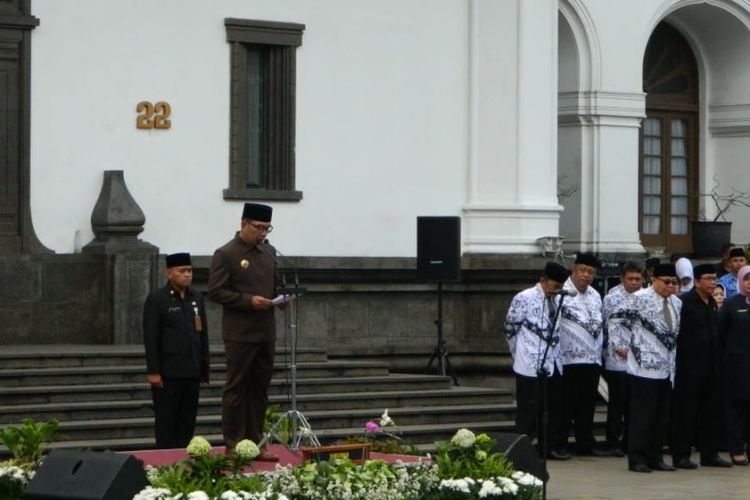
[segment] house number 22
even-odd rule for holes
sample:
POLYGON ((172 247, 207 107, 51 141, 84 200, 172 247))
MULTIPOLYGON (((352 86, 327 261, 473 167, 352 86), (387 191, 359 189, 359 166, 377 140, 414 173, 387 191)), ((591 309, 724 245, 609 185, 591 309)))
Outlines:
POLYGON ((148 101, 143 101, 138 103, 136 109, 139 114, 136 119, 136 125, 138 129, 167 129, 171 128, 171 120, 169 120, 171 113, 171 106, 166 101, 160 101, 153 104, 148 101))

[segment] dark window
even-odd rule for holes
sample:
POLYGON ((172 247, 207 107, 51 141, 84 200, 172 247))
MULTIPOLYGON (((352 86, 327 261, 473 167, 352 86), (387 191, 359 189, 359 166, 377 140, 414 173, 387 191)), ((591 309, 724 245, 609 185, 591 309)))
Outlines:
POLYGON ((302 199, 302 193, 295 190, 295 100, 296 48, 301 45, 304 25, 298 24, 228 18, 224 21, 231 50, 231 129, 230 152, 230 186, 223 191, 225 199, 283 200, 295 201, 302 199))
POLYGON ((662 247, 669 253, 691 251, 690 226, 689 221, 695 219, 697 210, 698 135, 698 86, 697 65, 690 46, 678 31, 664 23, 660 23, 649 40, 644 59, 644 90, 647 94, 646 101, 646 117, 641 128, 640 145, 640 221, 639 226, 642 243, 648 247, 662 247))

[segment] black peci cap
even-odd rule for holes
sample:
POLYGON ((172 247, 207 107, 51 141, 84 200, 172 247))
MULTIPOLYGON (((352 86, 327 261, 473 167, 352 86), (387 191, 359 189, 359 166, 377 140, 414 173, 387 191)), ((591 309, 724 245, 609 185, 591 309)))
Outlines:
POLYGON ((271 222, 272 216, 272 207, 263 204, 251 203, 245 203, 243 210, 242 219, 250 219, 262 222, 271 222))
POLYGON ((191 257, 189 253, 175 253, 166 256, 166 267, 168 268, 180 266, 191 266, 191 257))

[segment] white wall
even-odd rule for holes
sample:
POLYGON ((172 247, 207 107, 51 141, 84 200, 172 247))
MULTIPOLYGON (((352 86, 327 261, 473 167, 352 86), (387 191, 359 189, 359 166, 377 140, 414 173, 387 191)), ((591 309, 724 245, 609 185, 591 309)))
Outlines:
POLYGON ((458 215, 465 196, 467 144, 467 6, 463 0, 431 0, 428 8, 420 1, 385 0, 365 3, 342 0, 161 0, 75 0, 35 0, 32 13, 42 21, 32 33, 31 203, 35 229, 43 243, 59 253, 73 252, 75 231, 80 231, 83 244, 92 238, 89 218, 100 189, 103 169, 123 169, 128 187, 148 218, 142 238, 159 246, 164 253, 187 249, 194 254, 208 254, 231 237, 239 223, 242 203, 221 198, 228 181, 229 107, 229 46, 225 40, 224 18, 231 17, 304 23, 306 27, 297 57, 297 187, 305 195, 301 203, 274 203, 274 243, 287 255, 414 256, 416 215, 458 215), (166 132, 135 129, 137 102, 167 100, 172 106, 172 128, 166 132))

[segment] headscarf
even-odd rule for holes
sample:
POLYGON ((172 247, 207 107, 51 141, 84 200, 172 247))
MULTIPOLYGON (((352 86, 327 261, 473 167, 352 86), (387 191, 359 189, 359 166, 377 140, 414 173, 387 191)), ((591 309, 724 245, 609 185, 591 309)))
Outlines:
POLYGON ((688 284, 684 285, 681 284, 680 292, 683 293, 690 291, 693 288, 694 284, 693 266, 689 259, 683 257, 677 260, 675 264, 676 271, 677 277, 680 280, 687 277, 690 278, 690 282, 688 284))
POLYGON ((750 296, 747 295, 744 290, 742 284, 746 275, 750 272, 750 265, 746 265, 741 268, 738 273, 737 278, 737 292, 745 296, 746 296, 746 301, 750 301, 750 296))

